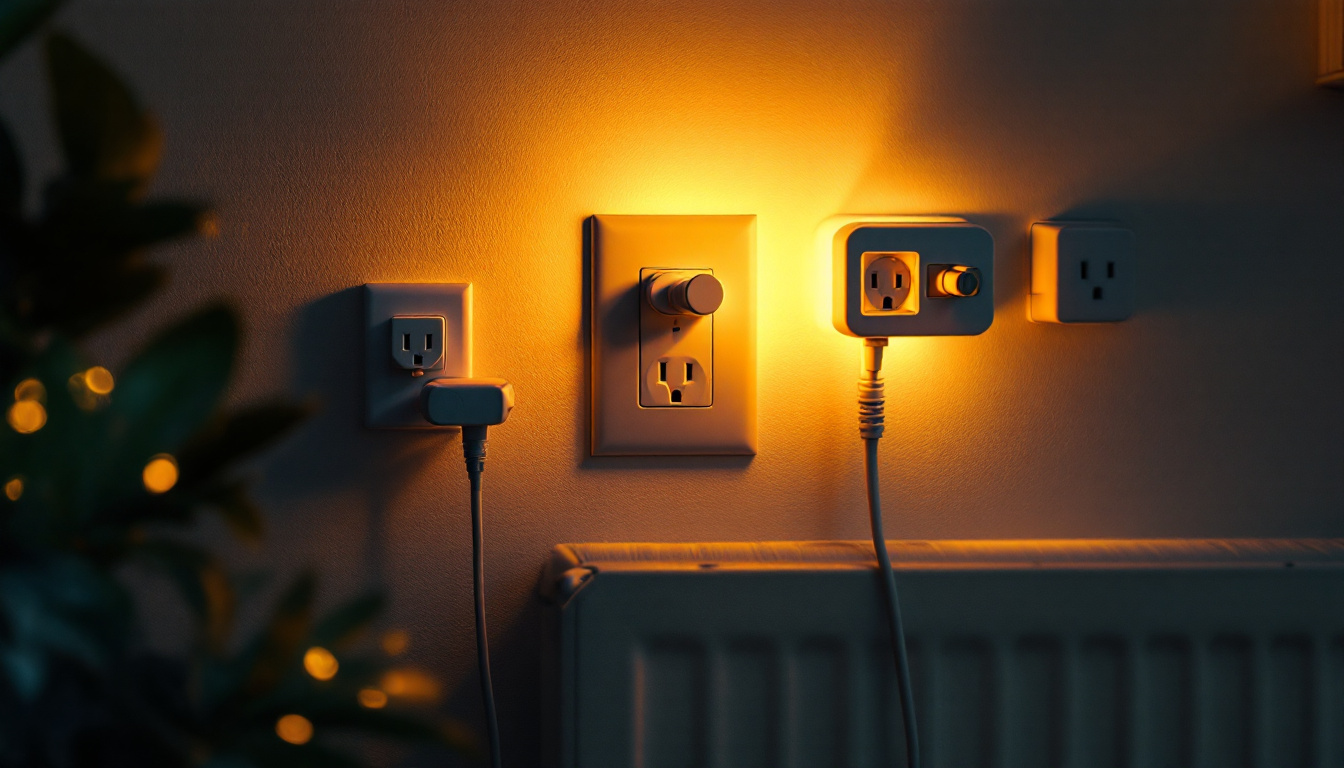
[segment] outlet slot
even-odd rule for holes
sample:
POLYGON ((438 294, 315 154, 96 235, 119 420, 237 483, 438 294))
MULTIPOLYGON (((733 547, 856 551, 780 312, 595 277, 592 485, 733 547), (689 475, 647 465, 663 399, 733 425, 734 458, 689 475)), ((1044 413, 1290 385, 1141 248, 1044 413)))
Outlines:
POLYGON ((1115 279, 1115 261, 1111 261, 1107 263, 1107 279, 1115 279))
POLYGON ((872 315, 896 314, 907 315, 916 314, 919 310, 919 294, 916 277, 919 266, 919 254, 914 252, 873 252, 863 252, 862 259, 864 273, 863 294, 861 310, 863 314, 872 315))
POLYGON ((671 391, 670 398, 671 402, 675 404, 681 404, 682 400, 682 393, 680 389, 675 389, 671 391))
POLYGON ((1102 300, 1103 296, 1103 290, 1101 286, 1095 286, 1092 292, 1092 296, 1093 300, 1102 300))
POLYGON ((407 334, 403 334, 403 338, 402 347, 403 351, 410 351, 410 333, 405 333, 407 334))
POLYGON ((694 379, 693 371, 694 367, 693 363, 687 362, 685 365, 685 382, 692 382, 694 379))
POLYGON ((433 350, 433 334, 426 334, 426 339, 425 350, 433 350))
POLYGON ((666 361, 659 361, 659 372, 658 381, 661 383, 665 383, 667 379, 667 365, 666 361))

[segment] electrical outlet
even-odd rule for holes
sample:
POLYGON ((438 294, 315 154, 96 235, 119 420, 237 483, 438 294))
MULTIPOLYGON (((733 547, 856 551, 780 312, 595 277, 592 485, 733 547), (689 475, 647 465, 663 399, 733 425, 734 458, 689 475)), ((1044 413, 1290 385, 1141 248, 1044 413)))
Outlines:
POLYGON ((993 322, 993 239, 987 231, 955 217, 843 216, 826 221, 818 233, 819 256, 832 264, 832 324, 844 334, 861 337, 976 335, 986 330, 993 322))
POLYGON ((398 316, 391 318, 391 335, 389 347, 394 362, 402 368, 414 371, 431 371, 439 369, 442 363, 445 320, 442 316, 398 316))
POLYGON ((1113 224, 1094 222, 1038 222, 1031 226, 1031 290, 1029 306, 1030 318, 1036 322, 1075 323, 1119 322, 1129 318, 1134 311, 1135 291, 1135 240, 1131 232, 1113 224))
POLYGON ((756 450, 756 409, 754 293, 755 216, 598 216, 588 219, 592 276, 592 455, 751 455, 756 450))
POLYGON ((862 254, 863 265, 863 315, 916 314, 919 310, 919 290, 911 290, 916 281, 914 276, 918 274, 919 254, 912 252, 890 252, 870 251, 862 254))
POLYGON ((640 280, 644 300, 640 302, 639 333, 639 364, 642 371, 639 404, 643 407, 709 407, 713 405, 714 337, 714 314, 722 304, 724 294, 721 284, 708 269, 640 269, 640 280), (696 307, 695 301, 703 302, 704 306, 696 307))
POLYGON ((471 285, 464 283, 371 283, 364 286, 365 424, 372 428, 451 429, 432 425, 423 418, 420 411, 420 393, 429 371, 436 377, 471 377, 471 285))

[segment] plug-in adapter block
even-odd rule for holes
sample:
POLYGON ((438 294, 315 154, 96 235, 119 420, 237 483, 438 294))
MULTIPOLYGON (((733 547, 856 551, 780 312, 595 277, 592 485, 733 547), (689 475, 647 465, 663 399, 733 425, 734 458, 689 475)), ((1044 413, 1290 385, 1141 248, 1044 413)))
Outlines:
POLYGON ((755 228, 755 216, 671 216, 597 215, 587 221, 588 254, 591 260, 592 414, 591 451, 593 455, 748 455, 756 453, 755 228))
POLYGON ((420 392, 427 379, 437 377, 471 377, 471 285, 466 283, 369 283, 363 289, 364 309, 365 425, 372 428, 437 429, 422 416, 419 403, 420 392))
POLYGON ((819 255, 832 263, 833 296, 832 318, 835 329, 855 337, 974 335, 984 332, 993 322, 993 239, 987 231, 958 217, 842 216, 826 221, 818 233, 819 255))
POLYGON ((1061 323, 1095 323, 1124 321, 1133 314, 1135 302, 1136 262, 1136 245, 1133 233, 1112 223, 1096 222, 1037 222, 1031 226, 1031 281, 1029 309, 1031 321, 1061 323))

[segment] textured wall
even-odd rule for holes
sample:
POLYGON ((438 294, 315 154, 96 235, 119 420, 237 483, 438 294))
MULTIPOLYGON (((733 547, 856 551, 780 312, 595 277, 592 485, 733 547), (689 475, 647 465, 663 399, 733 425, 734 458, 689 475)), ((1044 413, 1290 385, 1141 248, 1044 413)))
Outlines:
MULTIPOLYGON (((997 241, 996 323, 980 338, 898 341, 887 368, 894 410, 884 461, 892 537, 1344 536, 1344 94, 1315 89, 1312 0, 1088 2, 419 2, 81 0, 61 17, 134 80, 167 127, 167 157, 159 189, 216 200, 224 223, 221 237, 162 252, 175 268, 175 288, 105 344, 111 363, 153 326, 209 297, 227 295, 245 310, 250 335, 236 395, 246 399, 277 391, 320 394, 326 410, 260 467, 262 494, 276 520, 268 552, 238 555, 261 563, 322 565, 335 591, 381 581, 393 594, 396 622, 411 629, 416 657, 452 682, 454 711, 474 714, 465 479, 456 442, 433 436, 368 432, 361 429, 357 284, 373 280, 467 280, 476 284, 477 372, 511 378, 521 401, 508 425, 494 431, 487 477, 492 608, 505 735, 517 764, 531 763, 539 705, 534 695, 540 615, 529 594, 549 546, 564 541, 862 538, 865 532, 853 399, 859 345, 828 328, 812 241, 816 223, 837 212, 959 212, 991 230, 997 241), (581 220, 591 213, 753 213, 759 216, 760 455, 753 460, 593 460, 587 457, 581 220), (1028 223, 1061 214, 1120 218, 1138 234, 1141 272, 1137 317, 1106 328, 1032 325, 1026 317, 1028 223)), ((54 165, 35 57, 30 50, 0 71, 0 104, 26 148, 54 165)))

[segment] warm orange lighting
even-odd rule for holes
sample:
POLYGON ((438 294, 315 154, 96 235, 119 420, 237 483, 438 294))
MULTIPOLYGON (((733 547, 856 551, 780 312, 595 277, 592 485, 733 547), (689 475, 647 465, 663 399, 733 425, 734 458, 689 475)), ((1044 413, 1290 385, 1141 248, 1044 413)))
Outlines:
POLYGON ((303 661, 305 669, 313 678, 322 681, 330 680, 336 675, 339 668, 339 664, 335 656, 325 648, 315 646, 306 651, 303 661))
POLYGON ((142 479, 145 487, 151 494, 160 494, 166 492, 177 484, 179 473, 175 459, 169 454, 157 454, 147 463, 142 473, 142 479))
POLYGON ((17 432, 24 434, 31 434, 41 429, 47 421, 47 415, 46 410, 41 403, 36 400, 29 400, 25 399, 14 403, 8 410, 7 419, 10 426, 17 432))
POLYGON ((381 645, 384 652, 390 656, 397 656, 405 652, 409 646, 409 637, 408 633, 402 630, 391 630, 384 634, 381 640, 381 645))
POLYGON ((106 395, 111 393, 114 387, 114 380, 109 370, 101 366, 95 366, 90 368, 83 373, 83 381, 88 390, 97 395, 106 395))
POLYGON ((37 379, 33 378, 29 378, 20 382, 15 388, 14 397, 15 401, 45 401, 46 393, 44 385, 37 379))
POLYGON ((21 477, 15 476, 5 483, 4 488, 5 496, 12 501, 16 501, 22 496, 24 489, 24 483, 21 477))
POLYGON ((427 702, 436 700, 440 694, 440 685, 435 679, 422 672, 412 669, 404 668, 387 671, 383 676, 380 682, 380 687, 387 695, 414 701, 427 702))
POLYGON ((279 738, 291 744, 298 745, 306 744, 313 736, 313 725, 307 718, 297 714, 288 714, 278 719, 274 730, 279 738))
POLYGON ((359 691, 358 696, 358 700, 362 707, 373 709, 380 709, 385 707, 388 702, 388 698, 387 694, 376 688, 364 688, 359 691))

